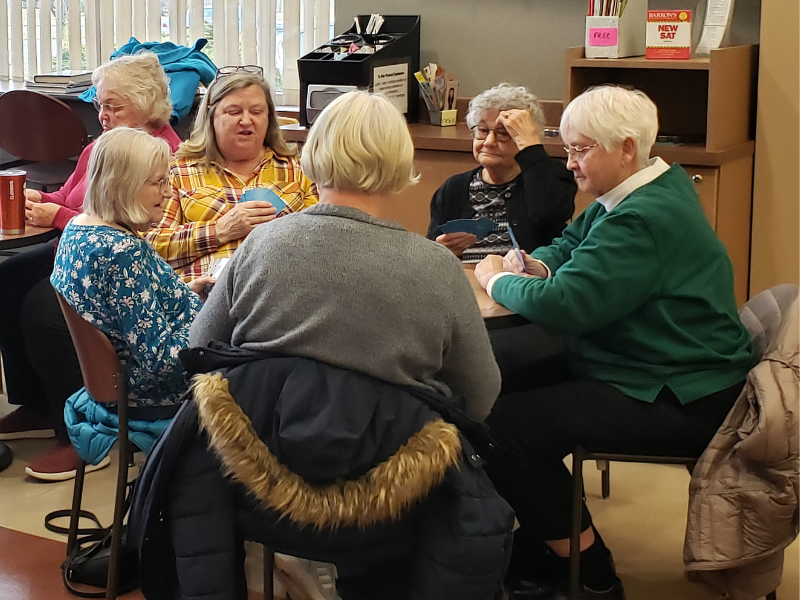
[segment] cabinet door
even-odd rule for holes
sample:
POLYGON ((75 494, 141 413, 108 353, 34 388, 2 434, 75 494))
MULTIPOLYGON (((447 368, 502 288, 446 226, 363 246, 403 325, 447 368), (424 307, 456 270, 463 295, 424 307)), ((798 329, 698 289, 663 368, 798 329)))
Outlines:
POLYGON ((686 165, 682 165, 685 170, 693 182, 699 197, 701 205, 709 221, 714 229, 717 230, 717 208, 719 169, 710 167, 701 167, 686 165))

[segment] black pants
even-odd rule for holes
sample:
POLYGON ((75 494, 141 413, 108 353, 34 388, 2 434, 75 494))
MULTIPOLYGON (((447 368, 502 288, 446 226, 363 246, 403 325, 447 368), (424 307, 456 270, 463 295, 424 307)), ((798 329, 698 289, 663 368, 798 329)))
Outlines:
POLYGON ((53 268, 55 252, 54 242, 16 255, 0 263, 0 352, 2 356, 9 403, 24 406, 50 419, 59 440, 68 441, 63 413, 65 400, 82 386, 82 377, 72 341, 49 280, 53 268))
MULTIPOLYGON (((700 456, 728 413, 743 387, 743 382, 685 405, 681 404, 668 389, 664 389, 652 404, 628 397, 613 387, 598 381, 572 378, 565 354, 545 334, 541 345, 557 351, 553 355, 542 351, 536 361, 524 368, 499 361, 502 372, 511 372, 509 381, 487 420, 501 449, 486 469, 498 491, 516 511, 518 520, 530 539, 547 540, 567 539, 570 535, 572 491, 571 474, 562 461, 576 445, 595 451, 659 455, 700 456), (523 389, 523 370, 528 389, 523 389)), ((590 517, 584 506, 583 531, 590 526, 590 517)))

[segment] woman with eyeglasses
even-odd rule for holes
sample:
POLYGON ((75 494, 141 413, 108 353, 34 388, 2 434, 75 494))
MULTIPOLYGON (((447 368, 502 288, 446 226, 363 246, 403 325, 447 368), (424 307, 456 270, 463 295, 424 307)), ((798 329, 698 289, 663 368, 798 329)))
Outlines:
MULTIPOLYGON (((63 420, 63 410, 65 399, 83 384, 71 340, 48 279, 53 268, 56 242, 18 254, 0 263, 0 344, 9 402, 22 406, 0 420, 0 440, 56 437, 57 443, 53 449, 30 463, 26 469, 28 475, 42 480, 55 481, 73 478, 78 457, 68 439, 63 420)), ((92 79, 98 93, 94 101, 104 132, 119 126, 137 128, 166 141, 173 152, 181 141, 168 123, 173 108, 169 96, 169 81, 155 54, 147 52, 120 57, 102 65, 93 72, 92 79)), ((81 212, 85 197, 87 166, 96 143, 91 143, 84 149, 71 176, 60 190, 50 193, 29 189, 25 191, 27 220, 31 225, 63 230, 69 221, 81 212)))
MULTIPOLYGON (((502 459, 491 461, 487 471, 500 492, 515 510, 522 529, 515 538, 513 568, 518 584, 510 598, 530 598, 546 579, 561 573, 565 585, 571 527, 572 481, 563 459, 579 445, 588 451, 669 456, 700 457, 739 395, 752 362, 751 340, 736 311, 732 266, 725 249, 706 218, 691 180, 680 166, 649 157, 659 127, 656 105, 641 91, 602 85, 575 98, 563 112, 560 130, 578 187, 596 199, 552 244, 523 255, 525 271, 513 251, 504 257, 490 256, 476 266, 475 276, 492 298, 566 341, 566 353, 531 363, 516 381, 504 381, 504 389, 487 420, 502 451, 502 459)), ((617 600, 625 597, 609 553, 584 506, 580 537, 582 597, 617 600)))
POLYGON ((318 202, 317 188, 302 172, 295 145, 284 142, 270 89, 258 65, 221 68, 200 105, 190 138, 177 150, 171 173, 172 197, 167 200, 162 220, 146 234, 146 238, 187 282, 209 272, 218 259, 229 258, 253 229, 282 215, 302 210, 318 202))
MULTIPOLYGON (((63 232, 50 279, 52 286, 75 311, 110 338, 126 374, 131 420, 155 421, 171 418, 177 411, 180 397, 188 386, 187 376, 178 358, 178 352, 188 344, 189 328, 201 308, 205 286, 214 282, 209 278, 199 278, 187 286, 142 237, 142 233, 161 218, 163 202, 172 195, 168 183, 170 149, 167 143, 140 130, 119 126, 100 136, 88 164, 86 196, 82 214, 72 219, 63 232)), ((87 439, 93 436, 89 429, 102 436, 106 418, 103 408, 84 393, 71 395, 67 402, 68 426, 72 439, 81 444, 82 455, 87 461, 97 462, 106 458, 87 439)))
POLYGON ((431 203, 431 219, 427 237, 444 245, 465 263, 476 263, 489 254, 505 255, 513 246, 506 225, 511 227, 520 247, 528 251, 549 243, 560 234, 574 210, 575 182, 561 162, 548 156, 541 143, 544 126, 544 115, 537 97, 524 87, 516 87, 504 83, 481 93, 470 102, 466 121, 473 133, 473 154, 480 166, 468 172, 451 177, 436 191, 431 203), (463 232, 442 233, 438 227, 453 219, 476 219, 482 216, 493 221, 498 225, 480 240, 473 233, 463 232))

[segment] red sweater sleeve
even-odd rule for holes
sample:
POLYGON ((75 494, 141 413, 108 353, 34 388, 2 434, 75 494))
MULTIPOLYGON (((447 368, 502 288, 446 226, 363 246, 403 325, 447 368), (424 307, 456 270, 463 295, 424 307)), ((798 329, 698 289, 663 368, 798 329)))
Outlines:
POLYGON ((94 143, 94 141, 84 149, 79 158, 75 170, 61 189, 55 192, 49 193, 42 192, 42 202, 48 202, 61 205, 53 220, 53 226, 63 231, 70 219, 81 212, 86 188, 86 177, 88 162, 94 143))

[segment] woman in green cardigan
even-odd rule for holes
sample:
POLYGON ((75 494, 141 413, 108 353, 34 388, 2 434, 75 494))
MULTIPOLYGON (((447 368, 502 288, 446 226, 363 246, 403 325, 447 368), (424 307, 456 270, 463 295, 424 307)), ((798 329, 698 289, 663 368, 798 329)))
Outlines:
MULTIPOLYGON (((570 527, 571 479, 562 459, 578 444, 588 450, 659 455, 700 456, 742 390, 752 359, 749 335, 739 320, 733 290, 733 270, 725 249, 705 217, 692 183, 682 168, 649 156, 659 127, 656 106, 643 92, 602 85, 575 98, 562 113, 561 130, 570 169, 580 190, 597 199, 550 245, 521 256, 525 267, 513 251, 505 257, 489 256, 476 267, 475 275, 493 299, 564 339, 567 353, 530 366, 523 381, 504 382, 504 390, 515 389, 499 398, 487 420, 504 452, 503 460, 495 460, 489 473, 497 487, 515 509, 522 528, 516 540, 511 575, 517 582, 511 598, 542 597, 542 586, 529 583, 537 578, 536 556, 550 556, 546 571, 567 573, 570 527), (538 555, 534 547, 544 540, 547 551, 538 555)), ((581 577, 586 598, 625 598, 610 557, 585 508, 581 539, 581 577)))

